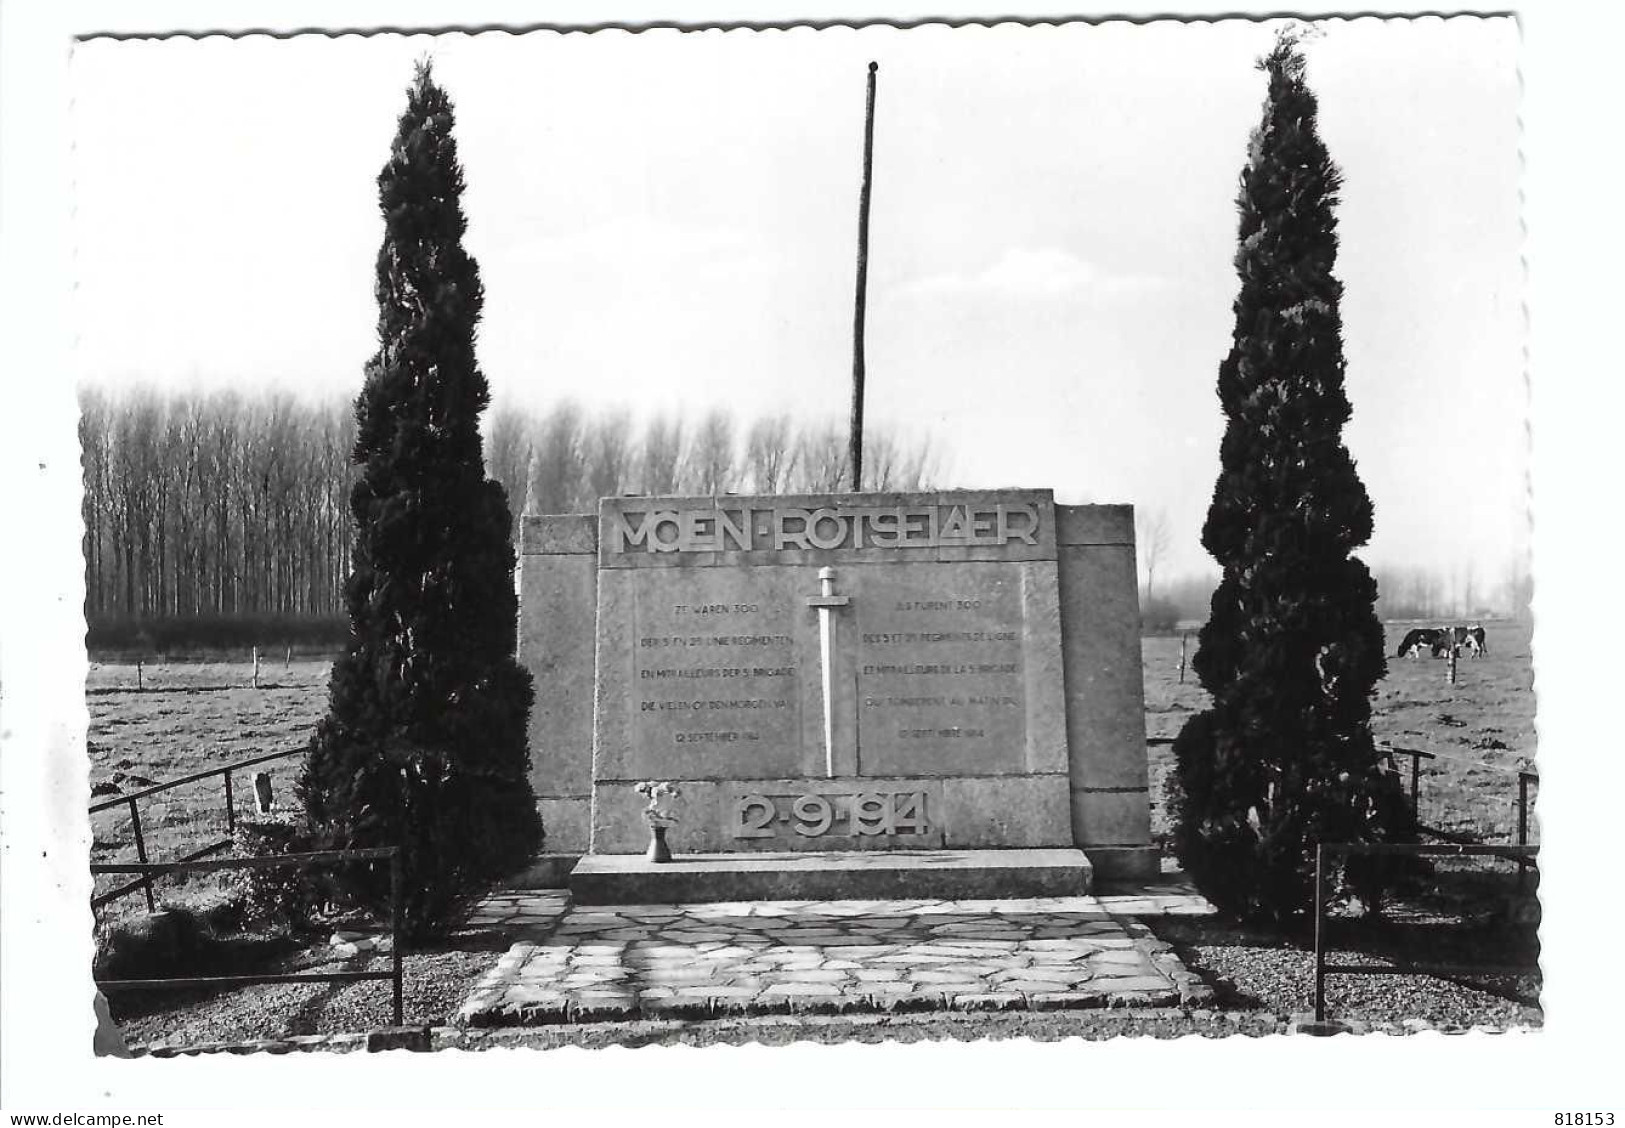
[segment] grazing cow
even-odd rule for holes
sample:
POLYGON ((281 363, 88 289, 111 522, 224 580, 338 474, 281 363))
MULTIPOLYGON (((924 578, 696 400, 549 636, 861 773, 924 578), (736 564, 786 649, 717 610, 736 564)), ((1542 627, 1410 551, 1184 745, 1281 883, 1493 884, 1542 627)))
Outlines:
POLYGON ((1409 631, 1402 640, 1395 657, 1417 657, 1423 647, 1429 648, 1434 656, 1438 656, 1442 645, 1442 637, 1445 632, 1435 628, 1416 628, 1409 631))
POLYGON ((272 791, 270 773, 265 771, 256 771, 252 778, 255 795, 256 807, 256 813, 262 815, 271 813, 274 807, 274 801, 272 791))
POLYGON ((1487 651, 1485 630, 1481 625, 1475 624, 1474 626, 1465 630, 1465 637, 1462 644, 1467 651, 1475 658, 1481 657, 1487 651))
POLYGON ((1461 649, 1465 647, 1469 636, 1467 628, 1460 626, 1448 626, 1439 629, 1439 638, 1435 646, 1434 653, 1436 657, 1441 653, 1448 655, 1453 653, 1459 654, 1461 649))

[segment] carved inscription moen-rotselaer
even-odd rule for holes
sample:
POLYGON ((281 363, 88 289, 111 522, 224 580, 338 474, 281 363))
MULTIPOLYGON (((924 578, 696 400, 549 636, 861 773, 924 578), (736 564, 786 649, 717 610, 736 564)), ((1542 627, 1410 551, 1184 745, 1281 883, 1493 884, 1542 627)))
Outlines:
POLYGON ((1011 544, 1037 545, 1040 528, 1039 508, 1027 503, 1010 503, 802 508, 794 506, 755 508, 721 502, 715 506, 611 511, 604 516, 604 544, 609 553, 651 553, 865 549, 932 549, 942 547, 990 547, 1011 544))

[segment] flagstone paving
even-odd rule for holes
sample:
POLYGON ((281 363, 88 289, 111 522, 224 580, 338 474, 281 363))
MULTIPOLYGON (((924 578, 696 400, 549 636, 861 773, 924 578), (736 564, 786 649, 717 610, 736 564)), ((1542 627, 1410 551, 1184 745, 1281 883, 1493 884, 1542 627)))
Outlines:
POLYGON ((1178 881, 1092 896, 978 901, 797 901, 572 907, 566 892, 508 892, 483 901, 471 924, 510 931, 516 940, 460 1008, 455 1020, 464 1026, 521 1025, 614 1019, 784 1012, 922 1009, 1038 1009, 1068 1007, 1201 1005, 1212 997, 1171 951, 1132 916, 1169 912, 1212 912, 1209 906, 1178 881))

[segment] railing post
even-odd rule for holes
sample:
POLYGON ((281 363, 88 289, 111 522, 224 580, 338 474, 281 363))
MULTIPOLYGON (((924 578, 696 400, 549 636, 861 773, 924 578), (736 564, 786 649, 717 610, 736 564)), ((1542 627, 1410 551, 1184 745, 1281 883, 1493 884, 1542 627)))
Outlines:
MULTIPOLYGON (((1518 816, 1517 845, 1522 846, 1528 845, 1528 787, 1530 779, 1528 772, 1520 770, 1518 774, 1518 816)), ((1518 890, 1521 894, 1527 888, 1528 868, 1527 859, 1519 858, 1518 890)))
POLYGON ((235 829, 235 823, 232 772, 229 768, 223 772, 226 809, 228 831, 228 835, 234 835, 235 829))
POLYGON ((1420 754, 1416 749, 1408 750, 1411 758, 1411 796, 1414 814, 1420 819, 1419 804, 1419 798, 1420 754))
POLYGON ((391 914, 393 977, 393 1025, 399 1027, 404 1024, 402 990, 403 992, 402 943, 401 933, 403 877, 400 847, 396 846, 390 858, 391 876, 391 914))
POLYGON ((1519 787, 1518 810, 1518 827, 1517 844, 1521 846, 1528 844, 1528 794, 1529 774, 1523 771, 1519 771, 1518 776, 1519 787))
MULTIPOLYGON (((133 798, 129 801, 133 830, 139 862, 144 865, 148 863, 148 856, 145 848, 137 800, 133 798)), ((143 888, 150 913, 156 911, 151 874, 143 874, 143 888)))
POLYGON ((1323 937, 1323 906, 1324 844, 1316 843, 1313 901, 1315 915, 1314 920, 1315 968, 1314 1002, 1316 1024, 1325 1022, 1325 1000, 1324 996, 1325 964, 1323 937))

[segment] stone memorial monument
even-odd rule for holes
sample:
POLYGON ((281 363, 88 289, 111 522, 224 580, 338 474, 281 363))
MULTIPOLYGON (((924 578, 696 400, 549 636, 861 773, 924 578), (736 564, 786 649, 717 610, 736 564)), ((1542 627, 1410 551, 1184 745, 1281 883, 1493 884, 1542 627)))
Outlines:
POLYGON ((580 900, 687 900, 843 896, 1014 896, 1084 891, 1092 875, 1152 876, 1158 869, 1149 820, 1132 510, 1126 506, 1058 506, 1044 489, 796 496, 604 499, 597 515, 527 516, 522 520, 520 656, 535 677, 537 698, 531 721, 532 777, 553 858, 580 900), (675 861, 658 866, 644 857, 650 834, 638 785, 656 779, 680 784, 682 815, 670 838, 675 861))

